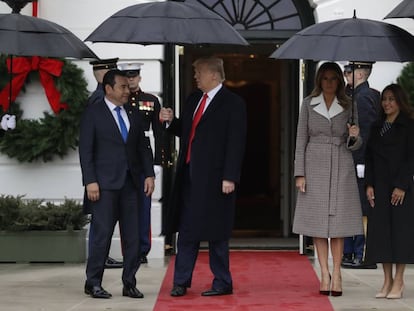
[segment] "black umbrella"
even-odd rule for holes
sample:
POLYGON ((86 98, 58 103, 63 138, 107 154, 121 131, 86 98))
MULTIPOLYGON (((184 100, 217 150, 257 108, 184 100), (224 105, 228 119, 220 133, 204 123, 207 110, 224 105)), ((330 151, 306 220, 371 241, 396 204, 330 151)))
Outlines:
POLYGON ((414 1, 412 0, 404 0, 391 11, 384 19, 387 18, 414 18, 414 1))
MULTIPOLYGON (((379 21, 356 18, 354 10, 354 18, 334 20, 315 24, 304 29, 294 35, 279 47, 270 57, 281 59, 301 59, 318 60, 341 61, 362 61, 366 62, 381 61, 391 61, 402 62, 414 60, 414 36, 401 28, 394 25, 379 21)), ((353 112, 351 121, 353 123, 353 112)))
POLYGON ((359 19, 354 16, 353 18, 334 20, 315 24, 304 29, 294 35, 284 43, 276 51, 272 53, 270 57, 282 59, 300 59, 319 60, 342 61, 354 60, 363 61, 391 61, 402 62, 414 60, 414 36, 401 28, 385 22, 366 19, 359 19))
POLYGON ((65 28, 55 23, 39 18, 30 16, 22 15, 18 13, 11 13, 9 14, 0 14, 0 53, 12 55, 25 56, 63 57, 84 58, 90 58, 97 59, 98 57, 88 48, 86 44, 75 35, 65 28))
MULTIPOLYGON (((98 59, 98 57, 88 48, 86 44, 75 35, 65 28, 55 23, 40 18, 22 15, 18 12, 29 2, 33 0, 1 0, 9 5, 12 9, 12 13, 8 14, 0 14, 0 54, 8 54, 10 58, 10 72, 13 72, 13 65, 12 56, 32 56, 55 57, 62 57, 85 58, 98 59)), ((9 100, 9 108, 12 100, 12 84, 10 81, 9 100)))
POLYGON ((223 44, 244 45, 248 44, 245 40, 233 27, 217 14, 201 6, 190 2, 168 1, 164 2, 156 2, 144 3, 130 6, 119 11, 108 18, 87 37, 84 41, 100 42, 150 44, 159 44, 170 43, 182 45, 187 44, 223 44))

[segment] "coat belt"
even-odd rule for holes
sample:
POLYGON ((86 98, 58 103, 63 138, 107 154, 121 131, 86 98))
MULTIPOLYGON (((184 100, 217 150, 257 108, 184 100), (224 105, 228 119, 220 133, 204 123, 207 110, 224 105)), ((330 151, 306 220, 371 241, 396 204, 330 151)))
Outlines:
POLYGON ((337 137, 323 136, 311 136, 309 140, 310 143, 327 144, 332 144, 338 146, 345 143, 346 141, 345 137, 341 136, 337 137))

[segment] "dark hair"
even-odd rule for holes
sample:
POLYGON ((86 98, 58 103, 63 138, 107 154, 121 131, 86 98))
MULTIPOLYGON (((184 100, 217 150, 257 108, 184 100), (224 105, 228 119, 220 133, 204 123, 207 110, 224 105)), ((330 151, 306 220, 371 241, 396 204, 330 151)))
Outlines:
POLYGON ((349 107, 351 103, 350 99, 345 93, 345 83, 342 70, 337 63, 331 62, 324 62, 319 68, 317 72, 315 77, 314 88, 310 95, 311 97, 315 97, 319 96, 322 92, 322 76, 326 71, 330 71, 334 72, 337 79, 339 81, 338 86, 336 93, 336 96, 338 100, 340 105, 345 109, 349 107))
POLYGON ((116 69, 112 69, 114 70, 110 70, 106 73, 105 74, 103 78, 103 82, 102 83, 105 94, 106 94, 106 85, 110 85, 112 89, 113 88, 115 84, 115 77, 118 76, 126 77, 126 75, 123 71, 116 69))
MULTIPOLYGON (((396 84, 390 84, 384 88, 381 94, 381 102, 382 102, 384 95, 385 91, 390 91, 394 94, 395 100, 401 112, 402 112, 408 116, 408 117, 413 118, 413 110, 408 101, 408 97, 406 93, 402 87, 400 85, 396 84)), ((385 118, 385 114, 382 105, 381 106, 381 115, 384 119, 385 118)))

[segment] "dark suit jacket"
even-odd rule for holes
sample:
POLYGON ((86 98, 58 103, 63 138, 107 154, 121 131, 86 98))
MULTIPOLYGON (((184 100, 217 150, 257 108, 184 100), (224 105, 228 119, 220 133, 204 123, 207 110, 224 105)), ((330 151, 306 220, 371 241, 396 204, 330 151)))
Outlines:
MULTIPOLYGON (((238 183, 240 179, 241 169, 245 146, 246 126, 246 108, 243 99, 223 86, 217 93, 204 113, 197 127, 192 144, 192 150, 190 166, 190 172, 192 184, 190 196, 191 216, 190 232, 194 240, 223 240, 229 238, 233 227, 236 194, 223 195, 222 190, 222 181, 227 180, 238 183)), ((188 189, 182 189, 183 183, 183 172, 194 111, 202 96, 202 92, 198 91, 189 96, 184 107, 181 119, 174 119, 168 130, 180 137, 180 150, 177 165, 177 172, 169 208, 171 213, 167 220, 166 233, 178 231, 178 221, 182 204, 181 192, 188 189)))
POLYGON ((141 173, 146 177, 154 176, 153 165, 153 159, 151 148, 148 144, 141 126, 139 115, 132 110, 127 110, 130 126, 127 142, 125 144, 118 127, 112 115, 105 102, 102 100, 92 105, 87 106, 82 116, 81 122, 79 147, 80 161, 82 172, 83 186, 96 181, 99 185, 100 189, 111 190, 116 190, 122 188, 128 169, 130 172, 135 185, 139 190, 140 180, 141 173))

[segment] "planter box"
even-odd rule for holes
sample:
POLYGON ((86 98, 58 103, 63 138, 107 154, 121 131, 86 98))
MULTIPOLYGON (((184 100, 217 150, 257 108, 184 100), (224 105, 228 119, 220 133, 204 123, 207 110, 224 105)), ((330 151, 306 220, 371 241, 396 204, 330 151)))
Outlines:
POLYGON ((24 231, 20 232, 4 231, 0 231, 0 262, 30 263, 33 262, 59 262, 76 263, 85 262, 86 256, 86 230, 80 230, 78 231, 24 231))

